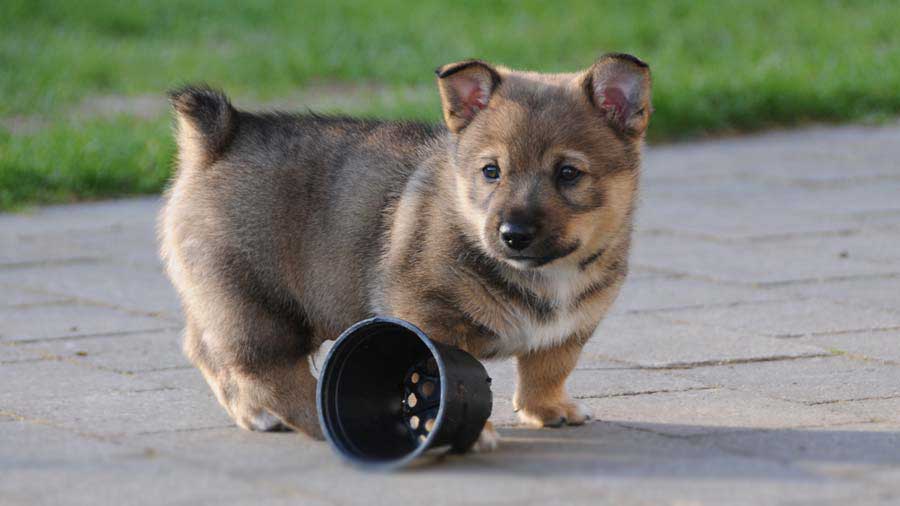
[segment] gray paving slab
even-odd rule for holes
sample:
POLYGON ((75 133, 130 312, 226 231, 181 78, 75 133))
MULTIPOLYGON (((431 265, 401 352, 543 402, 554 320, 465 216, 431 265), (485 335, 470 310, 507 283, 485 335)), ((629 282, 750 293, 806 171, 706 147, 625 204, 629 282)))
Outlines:
POLYGON ((181 338, 178 332, 170 331, 129 334, 116 336, 90 337, 73 340, 55 340, 33 341, 7 347, 28 354, 80 362, 102 368, 130 373, 186 367, 190 365, 181 350, 181 338))
POLYGON ((198 505, 377 504, 754 505, 892 505, 900 502, 900 462, 896 449, 900 432, 900 195, 900 123, 881 127, 819 128, 649 148, 629 279, 610 315, 590 342, 567 385, 570 393, 591 410, 597 420, 582 427, 537 430, 519 427, 511 402, 516 380, 514 361, 487 362, 494 389, 494 420, 504 439, 496 453, 441 457, 406 473, 369 473, 346 465, 323 443, 294 434, 258 434, 237 429, 217 403, 201 374, 180 354, 180 307, 156 257, 155 220, 160 201, 158 197, 31 209, 23 214, 0 214, 0 504, 151 504, 198 505))
POLYGON ((785 293, 805 298, 828 299, 852 306, 859 306, 884 309, 895 311, 900 311, 900 276, 877 279, 859 279, 839 280, 817 283, 803 284, 783 287, 774 291, 773 298, 788 297, 785 293))
POLYGON ((793 292, 771 290, 746 286, 718 284, 710 281, 672 277, 657 276, 640 279, 627 279, 610 314, 619 314, 637 312, 647 312, 671 309, 728 305, 740 302, 752 302, 774 300, 787 300, 797 297, 793 292))
POLYGON ((727 451, 760 458, 789 462, 819 471, 839 469, 850 473, 854 469, 868 470, 873 466, 900 466, 900 452, 896 451, 900 441, 900 426, 874 423, 841 425, 832 427, 815 427, 799 429, 786 429, 750 430, 703 435, 701 440, 727 451))
MULTIPOLYGON (((681 197, 667 196, 665 205, 645 206, 638 211, 636 220, 640 236, 651 235, 669 235, 721 242, 737 242, 744 244, 756 241, 769 241, 795 237, 838 235, 852 233, 862 228, 878 229, 878 225, 872 225, 868 222, 861 222, 859 218, 847 213, 838 213, 826 216, 810 211, 796 210, 748 204, 722 203, 713 204, 692 202, 681 197)), ((882 219, 877 222, 883 227, 894 222, 882 219)), ((654 196, 644 196, 645 201, 652 201, 654 196)))
POLYGON ((843 356, 831 356, 822 358, 813 358, 696 368, 678 373, 685 377, 713 385, 746 392, 760 393, 774 398, 813 404, 827 404, 831 402, 878 397, 900 397, 900 366, 887 365, 875 362, 850 359, 843 356))
POLYGON ((873 394, 858 400, 843 402, 835 402, 827 404, 827 408, 837 413, 844 414, 852 414, 857 416, 861 416, 872 422, 890 423, 896 427, 900 422, 900 395, 893 394, 889 393, 884 395, 885 398, 877 398, 877 394, 873 394))
POLYGON ((875 177, 897 177, 896 160, 900 153, 897 143, 897 128, 878 128, 854 126, 815 128, 794 132, 772 132, 754 136, 653 147, 645 154, 646 180, 684 180, 707 179, 716 177, 733 179, 752 178, 788 183, 798 181, 840 181, 864 179, 875 177))
POLYGON ((76 432, 101 437, 109 437, 147 432, 187 430, 191 429, 226 426, 232 424, 208 389, 189 389, 164 387, 149 379, 90 367, 65 361, 45 361, 36 363, 24 362, 0 365, 0 376, 7 388, 0 394, 0 410, 37 423, 44 423, 76 432), (40 389, 28 385, 39 382, 40 389))
POLYGON ((228 475, 160 455, 152 449, 125 445, 82 436, 48 426, 17 422, 0 425, 0 438, 3 442, 3 457, 0 463, 3 473, 0 483, 0 496, 5 504, 56 504, 79 505, 116 504, 152 505, 169 504, 214 504, 238 495, 249 497, 255 493, 278 495, 277 491, 267 490, 260 486, 245 483, 228 475))
MULTIPOLYGON (((610 359, 642 367, 653 368, 674 368, 721 363, 817 356, 827 354, 825 350, 808 344, 767 337, 763 334, 729 329, 721 326, 693 324, 680 310, 662 314, 617 315, 607 318, 600 326, 586 346, 582 360, 583 363, 598 359, 610 359)), ((689 311, 706 311, 698 309, 689 311)))
POLYGON ((765 241, 754 243, 725 243, 699 240, 691 237, 657 235, 643 235, 635 244, 632 259, 635 265, 667 273, 687 275, 700 279, 757 285, 787 284, 793 282, 812 282, 836 278, 859 277, 874 277, 900 274, 900 266, 892 264, 878 264, 855 258, 842 258, 842 253, 847 250, 849 239, 839 236, 830 237, 794 238, 778 241, 765 241))
POLYGON ((64 302, 42 305, 35 305, 24 307, 0 307, 0 339, 7 342, 55 339, 70 339, 101 334, 106 335, 115 335, 145 331, 173 328, 175 324, 167 320, 134 314, 112 308, 78 302, 64 302))
POLYGON ((802 338, 802 342, 822 348, 836 354, 845 354, 878 361, 890 362, 896 365, 900 365, 900 330, 875 330, 871 331, 822 335, 802 338))
POLYGON ((754 207, 763 211, 781 210, 785 212, 807 212, 828 215, 839 213, 843 215, 864 212, 892 211, 899 208, 895 197, 900 187, 900 177, 888 179, 825 185, 783 184, 758 181, 738 181, 726 178, 718 178, 651 184, 644 189, 643 201, 679 199, 689 199, 703 206, 713 206, 723 210, 734 209, 740 211, 749 207, 754 207))
POLYGON ((161 317, 174 322, 180 321, 180 307, 174 289, 162 273, 162 267, 158 265, 112 261, 97 261, 50 265, 32 265, 27 268, 0 269, 0 287, 13 286, 45 294, 47 298, 56 299, 74 298, 88 302, 94 302, 161 317))
POLYGON ((0 364, 7 364, 28 361, 37 361, 46 359, 39 351, 35 350, 22 349, 21 347, 10 345, 0 342, 0 364))
POLYGON ((900 312, 885 309, 840 303, 831 300, 810 298, 787 301, 778 301, 750 303, 720 307, 694 308, 655 314, 654 316, 680 322, 698 323, 719 328, 762 335, 785 338, 866 331, 874 329, 888 329, 900 327, 900 312))
POLYGON ((16 287, 5 285, 0 285, 0 307, 20 307, 37 304, 41 304, 65 302, 71 300, 71 297, 50 294, 21 287, 16 287))
MULTIPOLYGON (((579 362, 579 366, 568 379, 567 388, 576 399, 641 396, 667 392, 677 392, 708 388, 705 384, 661 371, 644 371, 619 363, 604 361, 587 353, 579 362)), ((516 386, 516 368, 513 360, 487 362, 486 367, 492 379, 493 407, 491 418, 494 425, 508 427, 518 425, 518 420, 512 405, 512 399, 516 386)))
POLYGON ((714 388, 679 392, 668 392, 641 397, 638 401, 624 397, 615 397, 587 399, 586 403, 598 419, 631 427, 674 436, 691 436, 700 434, 732 432, 753 429, 798 428, 827 426, 871 421, 871 417, 864 414, 832 410, 825 406, 800 406, 796 403, 776 398, 765 393, 748 392, 729 388, 714 388))

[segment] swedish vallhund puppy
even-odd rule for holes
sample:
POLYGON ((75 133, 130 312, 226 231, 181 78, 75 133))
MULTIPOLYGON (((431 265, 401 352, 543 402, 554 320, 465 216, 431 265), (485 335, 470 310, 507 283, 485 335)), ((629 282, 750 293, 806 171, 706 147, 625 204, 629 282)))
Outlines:
MULTIPOLYGON (((565 74, 522 72, 472 60, 442 66, 436 71, 445 125, 275 113, 255 114, 234 109, 225 95, 204 87, 188 87, 171 93, 178 124, 178 167, 160 217, 161 250, 171 279, 180 294, 186 314, 185 353, 202 372, 220 402, 239 426, 253 430, 295 429, 319 437, 310 353, 357 321, 380 313, 411 321, 434 340, 457 346, 481 358, 516 356, 519 370, 514 406, 523 422, 538 426, 579 425, 590 415, 567 395, 564 385, 586 343, 614 300, 626 274, 643 139, 651 112, 649 67, 639 59, 625 54, 606 54, 585 71, 565 74)), ((477 447, 492 450, 498 438, 489 423, 477 447)))

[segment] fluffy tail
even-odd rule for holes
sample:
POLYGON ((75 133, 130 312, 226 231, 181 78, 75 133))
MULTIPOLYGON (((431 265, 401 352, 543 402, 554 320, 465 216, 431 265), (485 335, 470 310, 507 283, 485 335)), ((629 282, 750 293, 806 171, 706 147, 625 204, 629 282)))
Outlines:
POLYGON ((229 100, 221 91, 215 90, 204 85, 183 87, 169 92, 169 99, 176 112, 178 123, 177 138, 180 158, 183 164, 206 167, 217 160, 228 147, 232 140, 237 126, 237 112, 232 106, 229 100))

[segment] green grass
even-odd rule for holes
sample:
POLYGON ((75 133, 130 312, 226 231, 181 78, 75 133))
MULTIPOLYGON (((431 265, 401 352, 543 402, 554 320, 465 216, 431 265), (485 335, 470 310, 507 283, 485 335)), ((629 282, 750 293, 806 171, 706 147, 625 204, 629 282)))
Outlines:
POLYGON ((0 5, 0 209, 26 204, 158 191, 166 179, 173 149, 164 105, 131 116, 112 115, 96 104, 98 97, 162 96, 165 89, 190 81, 205 81, 226 89, 239 105, 277 101, 298 110, 306 106, 347 113, 438 120, 439 112, 432 71, 438 64, 473 56, 520 68, 563 72, 588 66, 602 51, 632 52, 652 64, 655 112, 648 135, 655 141, 818 121, 868 120, 900 114, 900 3, 893 1, 670 1, 480 2, 331 1, 309 2, 215 0, 70 2, 4 0, 0 5))

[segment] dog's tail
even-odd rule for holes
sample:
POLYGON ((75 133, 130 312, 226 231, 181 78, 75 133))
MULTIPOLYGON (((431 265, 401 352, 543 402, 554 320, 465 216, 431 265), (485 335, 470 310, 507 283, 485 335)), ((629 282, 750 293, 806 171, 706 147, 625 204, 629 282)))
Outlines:
POLYGON ((237 128, 238 115, 225 94, 204 85, 185 87, 170 91, 168 95, 177 116, 178 124, 177 138, 180 158, 182 165, 190 165, 204 167, 213 163, 223 154, 230 144, 237 128))

